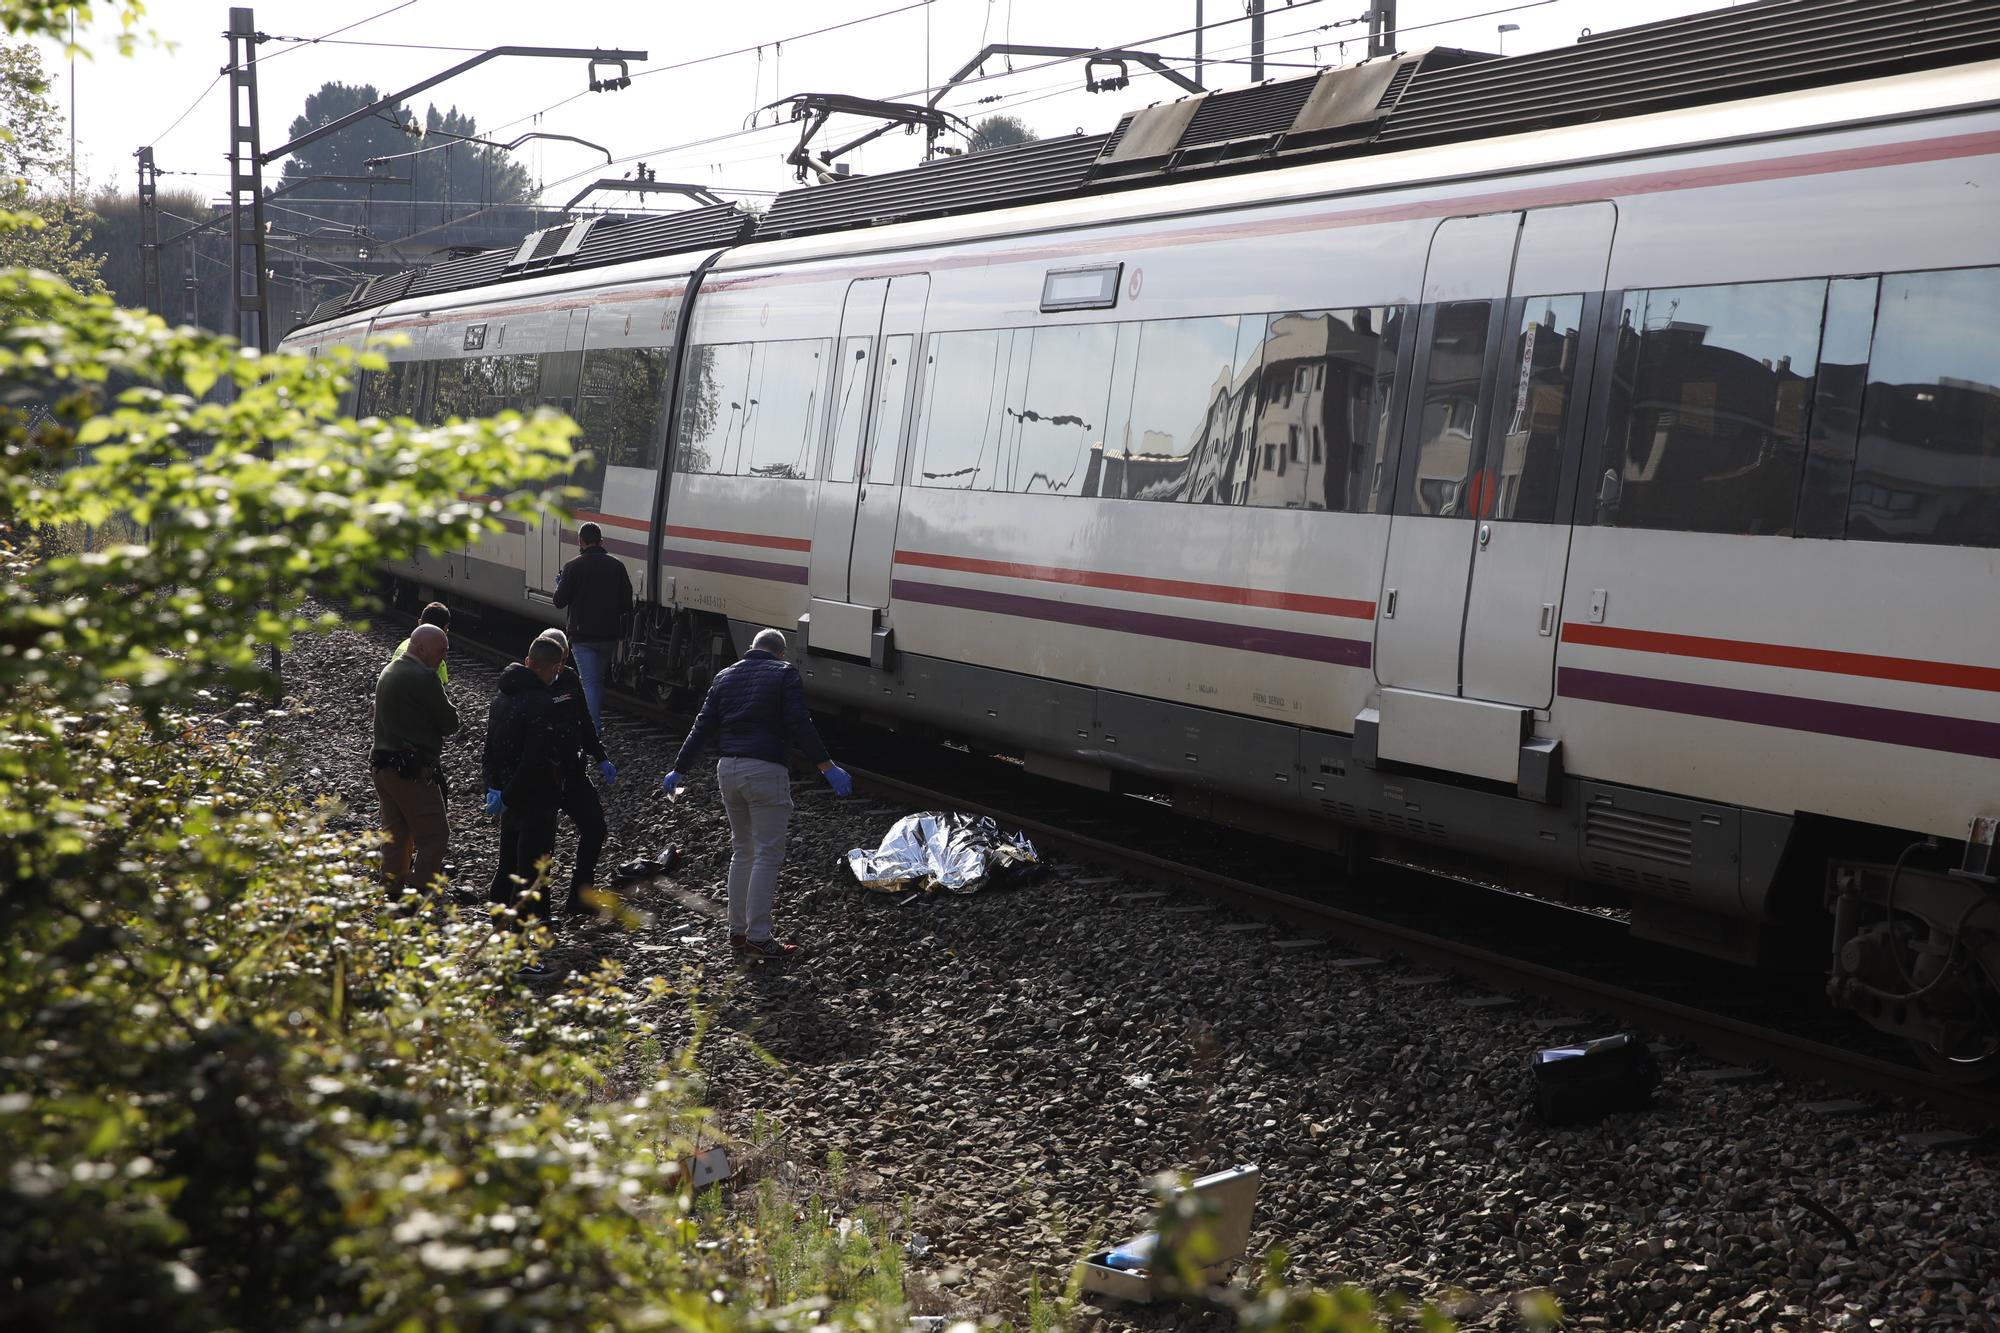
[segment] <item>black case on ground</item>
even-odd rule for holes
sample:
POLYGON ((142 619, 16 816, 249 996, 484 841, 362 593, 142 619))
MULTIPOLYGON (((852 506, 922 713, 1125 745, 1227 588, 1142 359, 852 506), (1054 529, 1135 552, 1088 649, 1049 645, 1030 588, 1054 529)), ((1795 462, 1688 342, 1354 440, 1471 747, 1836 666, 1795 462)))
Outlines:
POLYGON ((1643 1039, 1634 1033, 1621 1033, 1573 1045, 1537 1050, 1532 1062, 1537 1111, 1548 1124, 1568 1124, 1595 1119, 1614 1112, 1647 1108, 1660 1078, 1657 1062, 1643 1039))

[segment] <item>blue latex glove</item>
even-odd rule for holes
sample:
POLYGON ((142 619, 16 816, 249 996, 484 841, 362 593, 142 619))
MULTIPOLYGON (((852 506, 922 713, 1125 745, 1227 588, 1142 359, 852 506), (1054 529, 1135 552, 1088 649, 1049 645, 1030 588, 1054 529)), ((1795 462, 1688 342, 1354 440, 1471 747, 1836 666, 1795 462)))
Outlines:
POLYGON ((683 779, 677 771, 670 771, 662 778, 661 789, 670 796, 683 786, 683 779))
POLYGON ((503 792, 498 789, 488 789, 485 798, 485 812, 490 815, 500 814, 504 810, 503 792))
POLYGON ((607 758, 599 762, 598 770, 605 786, 610 787, 614 786, 617 778, 617 767, 607 758))
POLYGON ((833 764, 821 773, 837 796, 845 798, 852 795, 853 787, 851 776, 837 764, 833 764))

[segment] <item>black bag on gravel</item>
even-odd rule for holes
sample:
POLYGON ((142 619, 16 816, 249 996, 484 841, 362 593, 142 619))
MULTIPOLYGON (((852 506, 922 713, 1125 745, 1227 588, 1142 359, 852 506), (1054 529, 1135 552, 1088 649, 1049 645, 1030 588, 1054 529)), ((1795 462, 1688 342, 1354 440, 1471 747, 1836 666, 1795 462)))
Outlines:
POLYGON ((675 846, 666 846, 653 858, 639 857, 617 866, 609 877, 608 887, 616 890, 647 879, 675 874, 682 857, 682 850, 675 846))
POLYGON ((1659 1080, 1658 1064, 1642 1037, 1632 1033, 1621 1033, 1573 1045, 1537 1050, 1532 1061, 1537 1111, 1545 1123, 1554 1125, 1590 1121, 1615 1112, 1647 1108, 1659 1080))

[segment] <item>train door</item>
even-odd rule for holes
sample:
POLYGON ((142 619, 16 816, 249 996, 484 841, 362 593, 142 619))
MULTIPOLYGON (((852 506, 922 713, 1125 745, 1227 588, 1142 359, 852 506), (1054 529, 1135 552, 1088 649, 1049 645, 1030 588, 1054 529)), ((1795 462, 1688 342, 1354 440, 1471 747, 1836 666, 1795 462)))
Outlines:
POLYGON ((831 446, 826 456, 815 507, 814 532, 809 565, 809 590, 813 600, 839 604, 847 601, 848 578, 860 481, 860 464, 874 388, 875 353, 889 286, 889 279, 864 279, 851 282, 846 296, 834 358, 830 421, 831 446))
POLYGON ((1502 327, 1509 275, 1522 214, 1511 212, 1443 221, 1434 234, 1427 266, 1400 468, 1378 608, 1374 660, 1377 680, 1386 687, 1444 695, 1459 694, 1461 656, 1474 536, 1467 516, 1474 457, 1490 411, 1495 345, 1502 327))
POLYGON ((1462 649, 1462 693, 1468 698, 1533 708, 1550 706, 1571 531, 1571 512, 1595 339, 1616 212, 1609 202, 1528 211, 1523 219, 1499 344, 1492 414, 1483 436, 1483 453, 1470 478, 1466 505, 1474 530, 1462 649))
MULTIPOLYGON (((588 311, 561 311, 553 313, 546 335, 547 352, 540 357, 540 373, 532 398, 515 405, 525 411, 538 404, 575 415, 588 311)), ((552 507, 544 507, 529 523, 522 545, 527 596, 535 601, 552 602, 557 576, 565 560, 563 519, 552 507)), ((563 483, 582 487, 591 495, 601 491, 602 459, 576 465, 563 483)))
POLYGON ((886 595, 900 487, 894 479, 909 397, 909 382, 929 284, 926 275, 857 280, 850 284, 843 309, 832 387, 831 440, 817 495, 809 573, 808 646, 814 650, 877 659, 882 641, 876 634, 886 595), (853 596, 856 555, 870 562, 860 584, 871 600, 853 596), (891 477, 887 482, 870 481, 877 474, 891 477))
POLYGON ((928 288, 927 274, 892 277, 884 310, 872 411, 862 465, 848 580, 848 601, 880 611, 888 608, 904 458, 908 445, 928 288))

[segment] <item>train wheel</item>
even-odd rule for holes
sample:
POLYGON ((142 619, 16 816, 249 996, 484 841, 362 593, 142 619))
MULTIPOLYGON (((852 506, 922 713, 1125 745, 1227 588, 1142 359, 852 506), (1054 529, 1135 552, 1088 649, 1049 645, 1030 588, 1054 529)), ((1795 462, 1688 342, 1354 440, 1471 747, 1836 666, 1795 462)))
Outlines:
POLYGON ((2000 1035, 1988 1032, 1978 1041, 1947 1053, 1922 1040, 1912 1040, 1911 1048, 1924 1068, 1933 1074, 1956 1083, 1971 1085, 2000 1082, 2000 1035))

